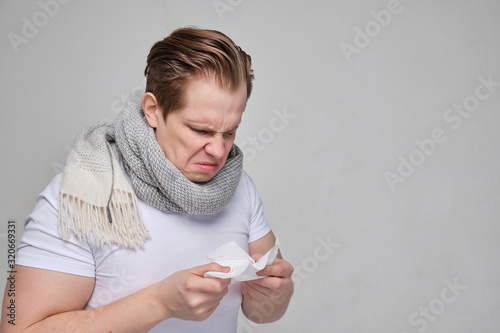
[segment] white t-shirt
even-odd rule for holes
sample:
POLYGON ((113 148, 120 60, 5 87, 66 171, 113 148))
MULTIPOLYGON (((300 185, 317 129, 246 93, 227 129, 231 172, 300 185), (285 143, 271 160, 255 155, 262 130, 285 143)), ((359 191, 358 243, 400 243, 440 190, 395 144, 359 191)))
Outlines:
MULTIPOLYGON (((38 197, 33 211, 25 220, 25 231, 21 237, 16 262, 21 265, 91 277, 95 277, 95 288, 86 308, 96 308, 107 304, 131 294, 163 279, 175 272, 208 263, 206 256, 220 246, 232 240, 236 241, 240 247, 248 251, 248 244, 266 235, 271 230, 262 211, 262 202, 250 177, 244 171, 233 199, 217 215, 201 215, 164 213, 142 201, 138 200, 143 219, 152 239, 146 242, 144 249, 134 250, 114 245, 98 248, 92 238, 88 242, 79 241, 74 234, 67 240, 62 240, 59 236, 57 228, 57 199, 62 175, 55 176, 49 185, 38 197)), ((199 322, 170 319, 163 321, 149 332, 203 332, 236 333, 238 311, 242 300, 240 283, 233 283, 217 309, 206 321, 199 322)))

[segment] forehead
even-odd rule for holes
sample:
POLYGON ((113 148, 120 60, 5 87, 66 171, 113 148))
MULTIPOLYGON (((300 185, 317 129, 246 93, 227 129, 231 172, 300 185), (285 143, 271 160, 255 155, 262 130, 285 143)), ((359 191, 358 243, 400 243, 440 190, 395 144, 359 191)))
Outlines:
POLYGON ((231 99, 236 99, 246 105, 247 96, 246 89, 246 83, 244 80, 235 88, 224 85, 217 79, 213 76, 206 76, 198 75, 188 80, 186 84, 184 92, 185 102, 192 102, 199 98, 203 98, 209 102, 227 102, 231 99))
POLYGON ((218 127, 223 125, 218 123, 236 122, 239 124, 241 117, 246 105, 247 96, 246 89, 246 83, 242 84, 234 90, 221 87, 215 79, 197 78, 191 80, 186 87, 183 106, 179 111, 186 120, 201 122, 206 122, 218 127))

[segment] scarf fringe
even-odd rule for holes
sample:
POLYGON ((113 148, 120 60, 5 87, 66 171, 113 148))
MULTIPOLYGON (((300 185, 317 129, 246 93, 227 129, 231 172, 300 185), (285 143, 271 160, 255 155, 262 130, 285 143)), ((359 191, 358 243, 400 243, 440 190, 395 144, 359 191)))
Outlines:
POLYGON ((110 223, 108 216, 106 206, 101 206, 93 205, 66 193, 59 193, 58 202, 59 207, 58 226, 59 235, 64 239, 69 239, 72 230, 80 241, 88 241, 92 233, 98 247, 102 247, 105 243, 110 245, 113 243, 120 246, 125 246, 131 249, 144 248, 145 241, 152 238, 149 233, 142 220, 137 201, 136 196, 132 193, 117 189, 113 189, 111 201, 109 206, 111 214, 112 222, 110 223))

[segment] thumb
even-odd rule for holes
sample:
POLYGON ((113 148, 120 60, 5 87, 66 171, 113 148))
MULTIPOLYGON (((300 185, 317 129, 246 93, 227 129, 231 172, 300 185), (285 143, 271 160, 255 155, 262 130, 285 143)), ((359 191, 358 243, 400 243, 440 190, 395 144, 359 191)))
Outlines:
POLYGON ((222 266, 214 262, 212 262, 207 264, 195 267, 189 270, 192 273, 199 276, 203 277, 205 273, 210 271, 228 273, 231 269, 232 268, 226 266, 222 266))

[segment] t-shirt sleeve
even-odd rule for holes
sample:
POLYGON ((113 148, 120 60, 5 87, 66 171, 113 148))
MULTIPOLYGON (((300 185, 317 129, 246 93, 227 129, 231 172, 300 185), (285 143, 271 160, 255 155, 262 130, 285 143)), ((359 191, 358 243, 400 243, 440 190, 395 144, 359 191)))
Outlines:
POLYGON ((251 214, 249 229, 249 237, 248 242, 250 243, 261 238, 271 231, 271 229, 264 214, 263 209, 263 203, 259 196, 256 188, 250 176, 243 171, 242 179, 245 184, 247 188, 248 198, 250 204, 251 214))
POLYGON ((53 178, 51 182, 37 198, 33 212, 25 219, 25 229, 20 241, 16 258, 16 264, 26 266, 85 276, 91 277, 95 277, 95 264, 91 249, 88 243, 79 240, 73 234, 65 241, 59 236, 57 224, 58 209, 57 202, 58 195, 61 179, 61 174, 53 178))

